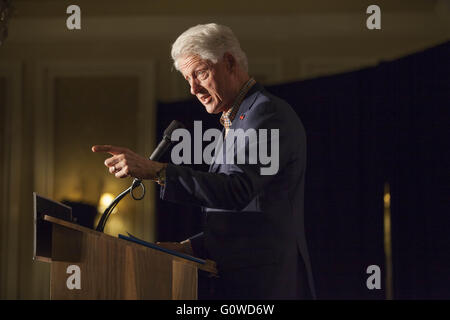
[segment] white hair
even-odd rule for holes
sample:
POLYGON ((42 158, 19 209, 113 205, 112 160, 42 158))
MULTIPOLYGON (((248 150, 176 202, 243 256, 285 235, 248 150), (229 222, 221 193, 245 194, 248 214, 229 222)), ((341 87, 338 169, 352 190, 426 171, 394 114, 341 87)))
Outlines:
POLYGON ((229 52, 237 61, 240 66, 248 73, 248 64, 246 55, 241 48, 238 40, 230 28, 226 26, 210 23, 211 24, 197 25, 190 28, 181 34, 172 45, 171 55, 174 62, 174 67, 179 71, 179 67, 177 62, 180 57, 191 55, 197 55, 206 60, 216 63, 221 59, 226 52, 229 52))

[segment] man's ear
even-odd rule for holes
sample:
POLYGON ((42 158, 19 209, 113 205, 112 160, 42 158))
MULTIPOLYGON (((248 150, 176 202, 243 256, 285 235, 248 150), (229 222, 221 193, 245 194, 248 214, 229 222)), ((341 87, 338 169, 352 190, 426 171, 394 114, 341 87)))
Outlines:
POLYGON ((236 67, 236 60, 232 54, 228 52, 225 52, 223 57, 225 64, 226 68, 230 73, 235 71, 236 67))

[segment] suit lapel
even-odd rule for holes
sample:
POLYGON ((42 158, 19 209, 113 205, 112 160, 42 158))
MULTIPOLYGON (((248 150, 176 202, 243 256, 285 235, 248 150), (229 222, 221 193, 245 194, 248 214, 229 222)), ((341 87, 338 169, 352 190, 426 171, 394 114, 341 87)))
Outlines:
MULTIPOLYGON (((232 122, 230 129, 235 130, 242 127, 242 121, 245 121, 245 114, 251 107, 254 103, 258 94, 262 90, 262 86, 258 83, 255 83, 252 88, 251 88, 242 102, 234 120, 232 122), (240 120, 240 115, 244 114, 244 118, 240 120)), ((221 164, 222 163, 216 163, 217 155, 225 156, 220 152, 224 147, 226 148, 226 136, 223 140, 223 144, 218 148, 213 161, 209 168, 209 172, 216 172, 221 164)), ((231 142, 230 145, 226 150, 226 153, 230 152, 230 150, 233 145, 231 142)), ((222 138, 225 134, 225 129, 222 129, 222 138)))
POLYGON ((209 172, 216 172, 218 168, 219 164, 215 162, 219 154, 221 154, 221 151, 223 147, 224 142, 225 143, 223 138, 225 134, 225 130, 223 127, 221 135, 222 141, 219 141, 218 144, 222 144, 217 146, 215 152, 213 160, 209 168, 209 172))

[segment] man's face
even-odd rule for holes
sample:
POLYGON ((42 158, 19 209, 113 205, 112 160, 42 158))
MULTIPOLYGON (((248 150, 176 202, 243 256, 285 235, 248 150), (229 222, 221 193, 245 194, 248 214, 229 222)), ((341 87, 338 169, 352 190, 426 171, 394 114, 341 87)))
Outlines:
POLYGON ((183 76, 188 81, 191 88, 191 94, 195 95, 205 107, 207 112, 215 114, 223 111, 229 108, 233 101, 235 93, 234 92, 233 78, 231 72, 224 59, 215 64, 203 59, 196 55, 190 55, 188 56, 179 58, 178 63, 179 69, 183 76))

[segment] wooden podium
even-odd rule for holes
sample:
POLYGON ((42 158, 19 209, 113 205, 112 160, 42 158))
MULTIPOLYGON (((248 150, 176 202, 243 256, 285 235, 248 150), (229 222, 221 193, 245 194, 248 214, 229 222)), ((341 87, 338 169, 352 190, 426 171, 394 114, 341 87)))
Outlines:
POLYGON ((203 270, 213 275, 217 274, 214 261, 197 259, 195 261, 166 252, 108 235, 46 214, 35 217, 35 237, 34 260, 51 263, 51 270, 50 299, 66 299, 184 299, 188 300, 197 299, 198 270, 203 270), (78 275, 79 288, 72 288, 71 281, 78 275))

